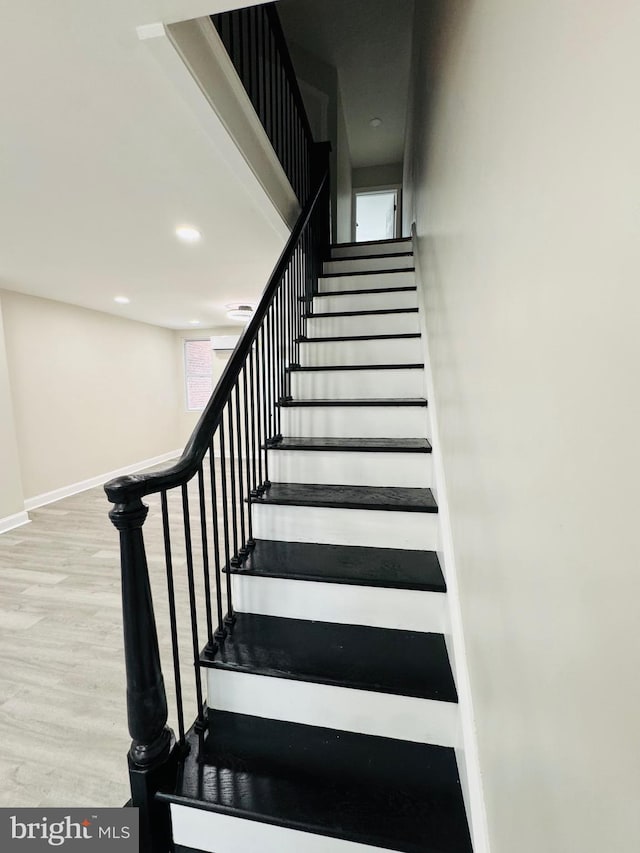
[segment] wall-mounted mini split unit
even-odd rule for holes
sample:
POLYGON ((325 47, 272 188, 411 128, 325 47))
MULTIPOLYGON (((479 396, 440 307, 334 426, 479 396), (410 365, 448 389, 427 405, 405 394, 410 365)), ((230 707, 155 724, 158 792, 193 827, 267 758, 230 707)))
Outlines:
POLYGON ((212 350, 218 352, 230 351, 234 350, 237 345, 241 335, 224 335, 220 336, 210 336, 212 350))

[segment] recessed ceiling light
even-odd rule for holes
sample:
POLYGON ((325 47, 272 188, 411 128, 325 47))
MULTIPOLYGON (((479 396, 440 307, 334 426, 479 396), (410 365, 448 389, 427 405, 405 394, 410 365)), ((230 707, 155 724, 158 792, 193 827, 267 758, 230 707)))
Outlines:
POLYGON ((227 317, 231 319, 246 321, 250 320, 253 315, 254 309, 251 305, 245 303, 241 304, 231 304, 226 306, 228 310, 227 313, 227 317))
POLYGON ((184 242, 193 243, 199 241, 201 238, 201 233, 196 228, 186 225, 178 226, 175 231, 177 237, 184 242))
POLYGON ((382 125, 382 121, 383 120, 378 117, 374 117, 369 121, 370 126, 376 128, 382 125))
POLYGON ((128 304, 130 303, 130 299, 128 297, 124 296, 116 296, 114 299, 115 302, 119 304, 128 304))
POLYGON ((189 324, 194 325, 199 325, 200 323, 200 321, 196 319, 193 319, 189 321, 189 324))

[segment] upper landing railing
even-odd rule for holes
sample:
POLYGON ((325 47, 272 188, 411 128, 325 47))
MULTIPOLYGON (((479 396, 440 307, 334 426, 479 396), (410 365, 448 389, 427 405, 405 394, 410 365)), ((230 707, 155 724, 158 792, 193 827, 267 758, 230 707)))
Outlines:
POLYGON ((300 203, 304 204, 311 190, 310 171, 313 143, 313 137, 296 76, 276 9, 275 2, 222 13, 210 16, 215 26, 300 203))

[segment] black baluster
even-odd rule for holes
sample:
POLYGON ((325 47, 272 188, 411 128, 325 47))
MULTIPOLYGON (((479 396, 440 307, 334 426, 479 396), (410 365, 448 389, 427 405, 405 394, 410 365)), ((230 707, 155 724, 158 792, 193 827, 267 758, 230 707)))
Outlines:
POLYGON ((241 419, 239 380, 235 384, 235 404, 236 442, 238 473, 237 477, 239 494, 239 503, 238 503, 240 527, 240 547, 238 550, 239 561, 243 561, 249 553, 246 547, 246 538, 245 515, 246 507, 244 501, 244 486, 243 465, 241 419))
MULTIPOLYGON (((254 463, 254 458, 255 448, 252 449, 252 440, 249 425, 249 411, 250 405, 248 393, 247 368, 246 363, 242 371, 243 387, 244 413, 245 454, 246 464, 246 484, 247 506, 247 525, 248 537, 246 541, 246 555, 254 547, 255 543, 253 539, 251 507, 251 490, 252 466, 254 463)), ((250 351, 248 355, 249 364, 251 364, 252 353, 250 351)))
POLYGON ((266 358, 265 346, 266 326, 268 319, 268 313, 261 328, 261 362, 262 384, 262 405, 263 411, 264 433, 263 451, 264 455, 264 475, 263 488, 269 489, 270 485, 268 470, 268 456, 267 451, 269 431, 268 426, 268 388, 269 384, 267 379, 268 365, 266 358))
POLYGON ((233 393, 231 393, 227 402, 229 445, 229 462, 231 493, 231 502, 233 554, 231 558, 231 566, 236 567, 240 566, 238 538, 238 519, 237 506, 236 483, 236 461, 234 435, 233 414, 233 393))
POLYGON ((269 356, 269 374, 270 396, 271 405, 270 408, 270 421, 269 444, 272 444, 275 438, 276 432, 275 415, 277 406, 276 369, 275 356, 276 358, 275 341, 276 339, 275 328, 274 305, 272 301, 269 311, 269 336, 268 340, 269 356))
POLYGON ((238 10, 239 26, 239 52, 240 68, 239 73, 245 89, 249 94, 249 76, 248 71, 249 53, 247 43, 247 30, 245 9, 238 10))
POLYGON ((263 338, 263 326, 261 326, 257 334, 255 348, 255 366, 256 370, 255 383, 255 396, 256 410, 255 415, 257 438, 257 447, 258 451, 257 455, 258 475, 256 482, 256 497, 263 494, 264 490, 262 472, 263 447, 262 434, 263 419, 262 408, 264 397, 261 379, 262 374, 261 370, 260 349, 263 338))
POLYGON ((198 481, 199 503, 201 527, 202 554, 203 562, 203 572, 208 645, 210 649, 213 647, 213 627, 210 576, 208 543, 206 513, 203 469, 201 464, 197 473, 198 481))
POLYGON ((265 13, 264 47, 265 45, 265 110, 267 118, 267 131, 273 147, 277 154, 276 144, 275 125, 273 111, 273 100, 272 93, 273 89, 272 82, 273 78, 271 33, 265 13))
POLYGON ((226 573, 227 611, 224 621, 226 627, 233 623, 233 616, 231 582, 231 577, 230 538, 228 504, 227 475, 226 469, 227 465, 226 458, 224 410, 220 420, 219 427, 221 478, 221 488, 223 508, 223 531, 226 573))
POLYGON ((229 14, 230 42, 231 51, 230 56, 238 74, 241 76, 241 60, 240 56, 241 52, 240 23, 238 13, 234 11, 229 14))
POLYGON ((282 378, 281 365, 282 361, 280 344, 281 340, 282 316, 281 298, 282 286, 282 279, 280 283, 280 288, 275 297, 274 302, 274 315, 275 323, 274 334, 275 342, 274 349, 275 393, 276 405, 274 411, 274 442, 281 440, 280 425, 280 411, 279 402, 282 396, 282 391, 281 382, 282 378))
POLYGON ((266 61, 264 53, 264 11, 260 6, 256 6, 256 11, 255 34, 256 51, 257 59, 257 90, 258 104, 257 111, 263 126, 266 131, 266 116, 264 96, 264 72, 266 61))
POLYGON ((218 625, 214 635, 214 640, 218 643, 224 640, 226 632, 223 622, 221 569, 219 532, 218 525, 217 490, 216 479, 215 450, 213 437, 209 446, 210 476, 210 480, 212 511, 212 519, 214 543, 215 578, 216 588, 216 604, 218 625))
POLYGON ((180 744, 184 747, 185 739, 184 717, 178 640, 175 595, 171 545, 166 491, 161 491, 161 506, 167 583, 171 636, 177 712, 179 738, 180 744))
POLYGON ((181 486, 184 530, 185 536, 185 551, 187 566, 187 571, 189 602, 191 626, 193 655, 197 705, 197 716, 196 727, 198 731, 203 732, 206 728, 204 717, 200 662, 200 650, 198 636, 197 609, 196 604, 194 570, 191 531, 189 512, 188 488, 186 483, 181 486))

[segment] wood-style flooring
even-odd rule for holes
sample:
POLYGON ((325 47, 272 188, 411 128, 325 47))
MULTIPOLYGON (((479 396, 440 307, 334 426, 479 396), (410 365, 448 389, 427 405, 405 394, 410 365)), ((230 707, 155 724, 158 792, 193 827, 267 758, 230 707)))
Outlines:
MULTIPOLYGON (((122 806, 129 798, 126 755, 130 743, 126 719, 118 534, 108 518, 109 504, 101 486, 30 512, 31 523, 0 536, 0 807, 74 806, 122 806)), ((169 723, 176 730, 175 695, 167 601, 167 590, 159 498, 144 499, 151 509, 144 530, 170 715, 169 723)), ((169 499, 183 678, 185 721, 188 728, 195 717, 192 645, 188 606, 180 491, 169 499)), ((203 602, 199 517, 192 517, 198 501, 194 483, 189 488, 199 602, 203 602)), ((200 613, 200 646, 206 642, 205 619, 200 613)))

